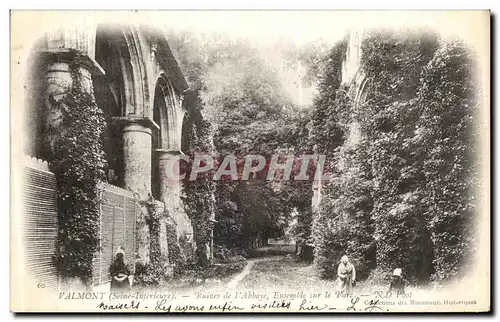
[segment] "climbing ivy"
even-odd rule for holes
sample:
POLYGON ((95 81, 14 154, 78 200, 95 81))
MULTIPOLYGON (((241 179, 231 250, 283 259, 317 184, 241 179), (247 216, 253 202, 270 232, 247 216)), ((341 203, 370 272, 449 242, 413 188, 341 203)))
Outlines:
POLYGON ((139 260, 136 264, 136 271, 134 283, 139 286, 156 286, 156 287, 164 285, 166 281, 165 269, 165 265, 168 259, 162 256, 160 242, 160 230, 161 220, 167 216, 166 212, 160 210, 155 199, 154 199, 150 193, 148 198, 143 200, 139 200, 139 205, 145 208, 146 212, 144 220, 145 224, 148 226, 150 239, 150 263, 144 263, 139 260))
MULTIPOLYGON (((203 174, 199 174, 197 180, 191 181, 187 179, 184 183, 184 194, 182 197, 186 213, 192 222, 194 239, 196 246, 196 260, 198 265, 205 266, 210 264, 206 246, 211 240, 211 235, 213 228, 213 223, 211 219, 214 213, 215 200, 214 195, 215 189, 215 185, 212 179, 213 173, 209 171, 203 174)), ((192 156, 198 153, 213 155, 214 150, 212 138, 212 132, 210 124, 204 120, 199 110, 193 109, 188 112, 183 125, 184 137, 184 152, 192 156)), ((186 178, 189 178, 191 167, 187 167, 186 178)))
POLYGON ((57 194, 58 220, 59 224, 57 253, 54 258, 56 266, 64 277, 73 277, 80 278, 85 284, 89 284, 92 276, 92 265, 94 254, 98 250, 99 240, 99 216, 98 183, 106 179, 104 169, 106 160, 103 151, 102 134, 106 125, 103 112, 97 105, 95 101, 92 87, 85 87, 83 76, 81 72, 82 65, 79 53, 74 53, 74 57, 69 65, 72 83, 70 90, 62 99, 58 99, 51 95, 49 101, 51 107, 59 116, 59 121, 48 125, 48 131, 59 133, 47 148, 51 151, 51 170, 56 176, 58 190, 57 194))
POLYGON ((422 74, 422 85, 418 95, 418 99, 421 115, 416 125, 416 132, 412 148, 420 159, 419 164, 423 174, 422 190, 426 191, 424 217, 429 218, 428 225, 434 252, 433 265, 435 269, 432 280, 439 282, 457 277, 461 278, 466 276, 474 262, 473 257, 477 252, 478 241, 480 237, 477 218, 479 205, 477 192, 480 187, 480 159, 475 158, 479 144, 479 131, 476 116, 481 103, 477 93, 475 70, 477 66, 473 52, 461 41, 449 41, 442 43, 422 74))
POLYGON ((339 117, 341 114, 339 110, 340 105, 336 103, 338 99, 337 91, 341 88, 342 74, 342 62, 345 57, 347 45, 347 38, 345 37, 332 48, 329 55, 323 60, 323 74, 319 77, 318 94, 314 101, 312 116, 312 128, 310 140, 315 147, 316 153, 331 156, 339 145, 341 145, 344 138, 344 132, 339 123, 339 117))
POLYGON ((148 199, 143 200, 139 200, 139 204, 144 207, 147 211, 145 218, 145 222, 149 228, 150 244, 150 259, 152 263, 159 263, 161 258, 160 243, 160 221, 165 215, 165 211, 159 211, 156 200, 150 194, 148 199))
MULTIPOLYGON (((323 187, 320 207, 314 217, 312 233, 315 241, 315 263, 323 277, 335 277, 335 265, 344 253, 348 254, 358 269, 360 279, 369 276, 375 281, 397 267, 402 268, 406 278, 413 283, 426 283, 432 280, 439 284, 457 277, 466 277, 468 261, 477 248, 477 225, 474 220, 477 204, 474 192, 478 186, 478 170, 473 158, 477 139, 473 121, 479 103, 475 94, 474 57, 464 43, 441 40, 434 33, 397 31, 371 31, 364 34, 362 45, 361 67, 368 81, 366 100, 358 102, 351 101, 342 88, 326 87, 320 90, 315 108, 318 115, 334 114, 331 121, 313 128, 317 147, 330 150, 339 147, 333 154, 335 179, 323 187), (354 128, 356 136, 349 135, 354 128)), ((338 83, 338 62, 332 60, 324 78, 334 85, 338 83)))
MULTIPOLYGON (((178 275, 182 273, 189 262, 192 258, 186 256, 186 249, 182 248, 177 235, 176 228, 176 223, 173 218, 169 217, 166 222, 166 229, 168 248, 168 257, 169 263, 173 265, 173 271, 174 275, 178 275)), ((187 246, 192 249, 191 245, 187 246)))

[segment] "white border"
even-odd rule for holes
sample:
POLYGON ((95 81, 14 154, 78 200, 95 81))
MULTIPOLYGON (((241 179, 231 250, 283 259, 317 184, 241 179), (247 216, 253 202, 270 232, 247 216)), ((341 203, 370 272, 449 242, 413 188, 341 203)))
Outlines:
MULTIPOLYGON (((164 9, 292 9, 408 9, 493 9, 493 14, 498 14, 498 1, 489 0, 459 1, 450 2, 430 0, 423 0, 411 2, 405 1, 378 1, 374 2, 354 0, 338 3, 314 0, 302 1, 281 1, 269 0, 237 1, 212 1, 208 2, 198 1, 158 2, 143 0, 137 2, 122 0, 106 6, 102 1, 88 0, 84 2, 54 1, 30 1, 14 0, 2 2, 2 5, 6 5, 2 19, 2 32, 5 48, 1 53, 2 57, 0 67, 3 76, 1 90, 2 103, 4 107, 0 110, 4 113, 0 119, 0 137, 4 151, 8 151, 10 146, 9 75, 10 58, 9 41, 9 9, 52 9, 56 8, 77 9, 147 9, 151 10, 159 9, 162 4, 164 9)), ((9 179, 10 175, 10 153, 3 152, 5 157, 1 159, 1 167, 4 172, 1 181, 0 201, 2 220, 1 231, 4 258, 10 257, 9 237, 10 231, 9 226, 10 208, 9 210, 10 194, 9 179)), ((4 306, 2 312, 9 312, 10 295, 8 286, 10 280, 9 267, 4 261, 4 265, 0 265, 1 275, 4 279, 4 287, 2 287, 2 302, 4 306)), ((495 158, 499 156, 500 145, 494 129, 497 144, 495 158)), ((497 109, 495 120, 495 124, 500 124, 500 113, 497 109)), ((282 320, 289 319, 282 316, 267 316, 275 320, 282 320)), ((82 321, 96 317, 90 316, 74 318, 82 321)), ((500 90, 497 82, 493 91, 498 94, 500 90)), ((500 200, 500 194, 497 189, 494 200, 500 200)), ((498 231, 499 221, 497 218, 494 231, 498 231)), ((327 318, 337 319, 341 316, 333 315, 327 318)), ((130 320, 145 318, 140 316, 135 316, 130 320)), ((295 315, 292 317, 301 319, 305 316, 295 315)), ((8 320, 14 319, 14 315, 10 313, 8 320)), ((498 36, 496 32, 494 41, 498 43, 498 36)), ((26 318, 40 318, 40 316, 31 316, 26 318)), ((430 318, 437 320, 444 316, 430 318)), ((359 319, 349 315, 349 319, 359 319)), ((224 315, 220 315, 215 318, 224 318, 224 315)), ((416 317, 404 316, 405 319, 416 317)), ((362 319, 371 318, 365 315, 362 319)), ((466 319, 474 318, 469 315, 466 319)), ((497 65, 494 72, 498 72, 497 65)), ((497 248, 495 255, 499 253, 497 248)), ((201 318, 197 315, 195 319, 201 318)), ((402 318, 402 316, 392 318, 402 318)))

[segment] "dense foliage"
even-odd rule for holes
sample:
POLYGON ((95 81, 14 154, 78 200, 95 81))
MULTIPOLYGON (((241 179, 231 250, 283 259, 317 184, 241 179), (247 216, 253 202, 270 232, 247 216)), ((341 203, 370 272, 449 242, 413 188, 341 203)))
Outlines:
POLYGON ((60 118, 56 121, 48 125, 47 131, 58 134, 53 142, 47 142, 47 151, 51 151, 51 171, 55 174, 58 188, 57 202, 58 206, 58 246, 55 261, 56 265, 63 276, 80 278, 85 284, 89 284, 92 276, 92 262, 99 245, 99 216, 98 183, 106 179, 104 171, 105 161, 102 145, 102 134, 106 125, 102 110, 96 105, 92 89, 84 87, 79 56, 75 52, 75 57, 70 64, 70 70, 72 81, 70 92, 62 98, 49 97, 51 108, 60 118))
MULTIPOLYGON (((265 156, 269 161, 271 154, 281 151, 294 153, 296 147, 303 136, 307 136, 306 120, 300 112, 294 108, 283 89, 279 73, 272 64, 263 60, 259 52, 249 44, 214 35, 198 38, 191 35, 176 34, 171 36, 171 44, 188 75, 195 93, 194 103, 202 113, 199 118, 210 121, 213 130, 214 154, 215 162, 219 162, 227 155, 233 155, 241 162, 246 154, 256 154, 265 156)), ((216 221, 214 234, 215 242, 229 247, 246 248, 267 243, 267 237, 282 235, 290 212, 293 207, 290 201, 296 196, 303 202, 310 204, 309 193, 301 194, 265 180, 266 172, 261 170, 252 182, 224 180, 216 182, 215 201, 216 221)), ((186 125, 186 136, 197 137, 197 130, 186 125)), ((205 185, 199 182, 185 183, 191 187, 205 185)), ((190 154, 204 152, 200 150, 190 150, 190 154)), ((193 195, 193 199, 200 200, 201 196, 193 195)), ((242 162, 238 163, 238 169, 241 170, 242 162)), ((202 203, 195 206, 203 209, 202 203)))
POLYGON ((176 229, 176 224, 172 217, 168 216, 165 223, 166 227, 166 233, 168 249, 168 259, 170 264, 173 265, 173 275, 179 275, 185 268, 188 263, 192 262, 192 258, 193 259, 181 245, 179 241, 180 237, 178 237, 176 229))
POLYGON ((441 41, 433 34, 402 32, 371 32, 363 36, 361 66, 369 83, 365 101, 357 101, 342 88, 328 86, 339 83, 338 61, 329 62, 331 69, 326 68, 324 79, 338 79, 322 84, 314 109, 321 115, 335 114, 332 121, 314 128, 319 150, 331 151, 336 145, 341 147, 335 151, 333 168, 337 177, 325 187, 318 213, 314 219, 315 261, 323 276, 333 276, 336 265, 343 254, 348 254, 357 266, 361 276, 367 276, 375 266, 374 277, 400 266, 411 281, 447 280, 464 271, 464 260, 474 248, 474 198, 472 191, 476 185, 477 172, 472 159, 475 138, 472 126, 477 100, 474 94, 473 60, 467 48, 462 43, 441 41))
POLYGON ((347 46, 347 39, 344 38, 335 45, 327 56, 323 59, 323 70, 318 80, 318 94, 315 98, 314 105, 312 112, 312 131, 310 140, 315 147, 315 153, 326 155, 329 159, 341 144, 344 137, 341 120, 338 118, 343 114, 339 109, 344 108, 343 104, 338 104, 337 100, 341 97, 337 93, 341 88, 342 66, 342 62, 345 57, 347 46))
POLYGON ((476 214, 477 199, 474 193, 480 185, 479 162, 475 157, 477 144, 477 129, 474 124, 479 103, 474 81, 474 58, 466 46, 460 42, 444 43, 436 53, 423 74, 422 87, 418 95, 419 105, 422 109, 415 133, 414 142, 419 148, 416 153, 421 153, 424 175, 427 206, 425 216, 430 219, 429 224, 434 253, 433 264, 435 268, 434 280, 448 279, 455 276, 464 276, 464 271, 459 269, 472 263, 478 237, 476 214))
POLYGON ((150 194, 148 199, 143 200, 139 200, 140 206, 146 209, 144 224, 147 225, 149 238, 149 255, 150 261, 146 263, 142 261, 138 261, 135 263, 136 267, 135 273, 134 284, 141 286, 156 286, 156 287, 164 285, 166 280, 165 269, 168 259, 161 254, 160 237, 160 226, 162 222, 162 219, 166 217, 166 213, 158 205, 156 200, 150 194))
MULTIPOLYGON (((225 70, 215 69, 211 70, 210 79, 218 80, 225 75, 231 75, 231 81, 223 88, 217 87, 215 94, 207 88, 204 101, 209 109, 216 111, 219 117, 216 123, 217 129, 214 139, 217 150, 222 157, 229 154, 233 154, 242 161, 245 155, 252 154, 264 156, 268 164, 273 153, 294 154, 286 142, 294 137, 289 135, 301 129, 290 128, 288 124, 296 124, 289 121, 295 117, 290 111, 292 106, 285 96, 275 72, 256 56, 236 57, 225 64, 225 70)), ((255 178, 247 182, 243 181, 233 182, 228 180, 217 182, 218 225, 215 239, 229 247, 252 248, 267 243, 268 237, 280 237, 283 233, 283 229, 293 205, 287 202, 292 198, 286 194, 285 184, 266 180, 267 168, 257 174, 255 178), (231 236, 235 229, 241 233, 235 236, 238 240, 231 236)))
MULTIPOLYGON (((197 179, 193 181, 185 179, 183 187, 183 195, 182 197, 186 213, 189 217, 193 226, 193 232, 196 249, 195 257, 198 264, 202 266, 206 266, 210 264, 210 245, 213 228, 214 206, 214 197, 215 185, 210 176, 206 173, 198 175, 197 179)), ((192 157, 198 154, 213 155, 213 147, 211 129, 210 124, 202 118, 201 114, 198 109, 190 108, 187 113, 183 124, 183 152, 192 157)), ((187 167, 186 178, 189 178, 192 167, 187 167)), ((197 95, 193 95, 189 99, 196 99, 197 95)))
POLYGON ((425 226, 426 219, 423 215, 422 207, 423 191, 420 186, 423 181, 408 143, 414 133, 416 121, 419 117, 420 108, 415 103, 415 98, 420 87, 420 76, 424 68, 432 57, 438 45, 437 37, 431 34, 403 32, 399 33, 376 33, 368 34, 363 42, 361 63, 370 82, 370 87, 366 100, 360 109, 360 128, 370 142, 369 149, 373 189, 373 204, 372 217, 375 223, 376 255, 377 267, 383 271, 389 271, 397 267, 402 267, 409 279, 427 280, 433 269, 431 265, 432 247, 429 243, 429 234, 425 226))

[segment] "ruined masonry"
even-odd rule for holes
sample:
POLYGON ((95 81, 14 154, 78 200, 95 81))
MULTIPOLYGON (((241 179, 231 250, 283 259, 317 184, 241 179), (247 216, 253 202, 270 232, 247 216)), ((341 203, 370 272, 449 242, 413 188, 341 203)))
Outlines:
MULTIPOLYGON (((169 159, 182 153, 181 148, 182 126, 186 108, 183 104, 183 93, 188 89, 188 85, 171 51, 163 33, 153 28, 125 26, 102 26, 89 30, 61 29, 48 33, 34 48, 30 81, 26 106, 29 116, 25 146, 25 153, 29 156, 25 165, 25 182, 32 182, 27 186, 24 200, 26 223, 24 240, 26 245, 25 267, 35 266, 38 274, 54 275, 49 258, 57 230, 55 217, 54 196, 55 182, 47 167, 33 166, 47 161, 42 142, 50 142, 57 133, 46 133, 40 128, 58 120, 47 97, 60 100, 70 91, 72 84, 69 65, 76 52, 84 57, 78 71, 84 79, 83 86, 93 92, 98 106, 104 111, 107 122, 107 133, 104 147, 109 168, 105 170, 110 184, 104 184, 101 189, 105 200, 101 208, 101 252, 95 256, 94 284, 101 284, 109 281, 108 266, 119 247, 124 247, 128 264, 132 264, 136 260, 149 261, 149 234, 147 226, 140 226, 137 222, 141 209, 137 209, 137 200, 146 200, 150 192, 157 202, 158 210, 166 209, 177 233, 177 237, 192 242, 193 229, 181 202, 182 187, 180 183, 168 182, 163 174, 169 159), (52 228, 44 240, 35 237, 43 235, 43 226, 52 228), (41 269, 36 262, 43 262, 41 269)), ((161 254, 168 258, 166 219, 161 222, 160 233, 161 254)))

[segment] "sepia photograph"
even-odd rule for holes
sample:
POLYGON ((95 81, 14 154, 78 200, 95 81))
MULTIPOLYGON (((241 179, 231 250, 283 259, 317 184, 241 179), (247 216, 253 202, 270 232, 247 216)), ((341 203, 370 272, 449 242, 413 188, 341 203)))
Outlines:
POLYGON ((296 313, 490 312, 491 308, 490 235, 490 11, 402 11, 268 10, 35 11, 11 10, 10 15, 11 118, 10 309, 14 312, 296 313))

